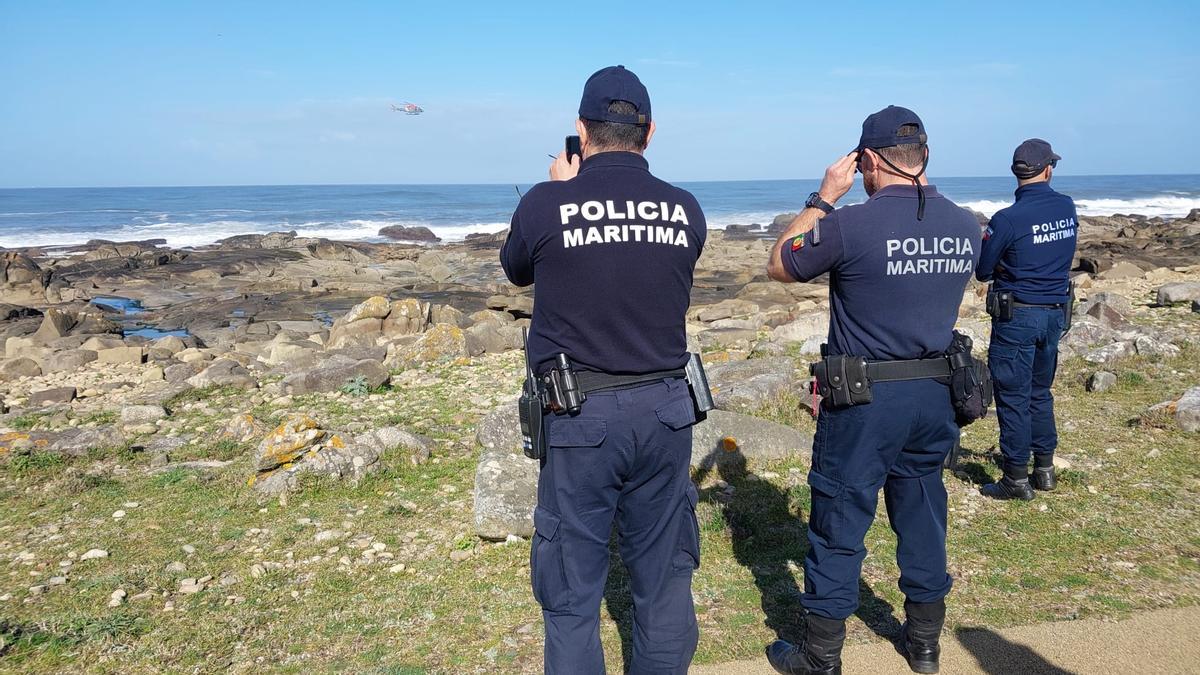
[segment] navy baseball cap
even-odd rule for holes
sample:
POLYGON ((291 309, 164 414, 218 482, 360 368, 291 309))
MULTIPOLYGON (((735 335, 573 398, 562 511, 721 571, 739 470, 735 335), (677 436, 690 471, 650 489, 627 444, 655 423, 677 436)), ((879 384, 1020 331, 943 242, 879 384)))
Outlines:
POLYGON ((1052 149, 1050 143, 1042 139, 1032 138, 1021 143, 1014 152, 1011 170, 1019 177, 1025 178, 1034 176, 1042 171, 1048 165, 1061 159, 1052 149))
POLYGON ((651 106, 648 92, 637 76, 622 65, 605 67, 590 76, 585 85, 579 109, 579 117, 587 120, 639 125, 648 125, 651 120, 651 106), (609 112, 609 105, 615 101, 624 101, 632 104, 636 112, 629 114, 621 114, 609 112))
POLYGON ((889 106, 867 117, 862 126, 862 132, 856 152, 865 148, 876 149, 908 144, 922 144, 927 142, 927 136, 922 122, 915 112, 899 106, 889 105, 889 106), (916 134, 902 136, 898 133, 905 125, 914 125, 918 128, 916 134))

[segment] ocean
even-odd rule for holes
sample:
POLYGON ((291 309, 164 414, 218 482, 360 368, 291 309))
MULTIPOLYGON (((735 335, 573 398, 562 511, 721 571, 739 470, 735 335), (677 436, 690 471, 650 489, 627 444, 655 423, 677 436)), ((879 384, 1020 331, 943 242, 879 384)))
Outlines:
MULTIPOLYGON (((446 241, 457 241, 474 232, 495 232, 505 228, 519 197, 530 185, 344 185, 0 189, 0 247, 77 245, 92 239, 117 240, 164 239, 173 247, 199 247, 233 235, 294 230, 301 235, 346 240, 383 241, 377 232, 388 225, 426 226, 446 241)), ((1200 175, 1055 176, 1054 188, 1074 197, 1081 215, 1141 214, 1148 216, 1179 217, 1200 206, 1200 175)), ((712 228, 734 224, 768 223, 779 213, 797 210, 820 181, 811 180, 726 181, 679 183, 696 194, 712 228)), ((940 191, 962 205, 990 214, 1011 202, 1014 185, 1012 177, 973 177, 935 179, 940 191)), ((844 203, 861 201, 866 198, 859 184, 844 203)))

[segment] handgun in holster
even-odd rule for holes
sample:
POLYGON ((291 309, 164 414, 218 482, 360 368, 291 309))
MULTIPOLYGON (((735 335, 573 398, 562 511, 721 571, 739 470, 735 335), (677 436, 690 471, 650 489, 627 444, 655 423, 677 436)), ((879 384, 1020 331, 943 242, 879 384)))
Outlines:
POLYGON ((990 284, 986 295, 985 308, 986 312, 994 319, 998 321, 1010 321, 1013 317, 1014 299, 1011 291, 997 291, 990 284))

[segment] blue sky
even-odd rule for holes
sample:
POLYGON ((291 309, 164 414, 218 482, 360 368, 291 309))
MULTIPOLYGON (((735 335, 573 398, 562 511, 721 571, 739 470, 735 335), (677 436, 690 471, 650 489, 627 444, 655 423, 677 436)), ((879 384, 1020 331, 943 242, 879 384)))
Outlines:
POLYGON ((621 62, 640 75, 649 88, 659 129, 648 154, 656 173, 673 181, 817 177, 838 154, 853 148, 864 116, 890 103, 912 107, 924 118, 931 137, 933 176, 1005 175, 1014 145, 1028 136, 1046 137, 1063 157, 1064 174, 1200 173, 1200 52, 1193 33, 1200 20, 1198 2, 884 3, 548 3, 366 2, 348 3, 0 2, 0 186, 528 182, 540 179, 573 123, 583 81, 595 68, 621 62), (388 104, 415 100, 428 111, 417 118, 389 112, 388 104))

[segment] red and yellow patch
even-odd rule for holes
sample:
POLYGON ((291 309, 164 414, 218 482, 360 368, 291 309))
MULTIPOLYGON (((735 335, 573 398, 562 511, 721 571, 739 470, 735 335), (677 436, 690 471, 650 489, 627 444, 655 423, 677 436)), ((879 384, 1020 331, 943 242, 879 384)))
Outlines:
POLYGON ((805 240, 805 236, 801 234, 792 239, 791 248, 792 252, 800 250, 804 246, 805 240))

